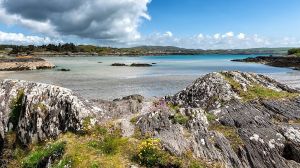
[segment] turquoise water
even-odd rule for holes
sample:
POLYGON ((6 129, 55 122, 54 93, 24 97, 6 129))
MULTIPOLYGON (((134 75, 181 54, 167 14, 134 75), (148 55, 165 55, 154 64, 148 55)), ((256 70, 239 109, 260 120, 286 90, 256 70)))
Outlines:
POLYGON ((190 55, 192 56, 182 55, 176 56, 152 56, 130 57, 66 57, 44 58, 52 62, 60 68, 70 68, 71 72, 62 72, 54 70, 43 70, 16 72, 0 72, 0 79, 11 78, 42 82, 54 84, 72 89, 87 98, 99 99, 113 99, 132 94, 140 94, 147 97, 162 96, 175 93, 188 85, 197 78, 205 74, 212 72, 226 70, 235 70, 260 73, 278 76, 294 73, 293 70, 285 68, 277 68, 259 64, 232 62, 229 60, 257 56, 255 55, 190 55), (124 63, 128 64, 135 63, 158 63, 152 67, 115 67, 109 66, 113 63, 124 63))

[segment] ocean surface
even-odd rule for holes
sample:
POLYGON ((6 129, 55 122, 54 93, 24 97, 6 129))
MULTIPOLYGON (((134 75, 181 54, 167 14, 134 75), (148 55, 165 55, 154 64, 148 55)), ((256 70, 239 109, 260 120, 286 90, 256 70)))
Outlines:
POLYGON ((254 57, 257 55, 195 55, 191 56, 185 55, 178 55, 176 56, 151 56, 129 57, 55 57, 45 59, 54 63, 59 68, 67 68, 72 70, 68 72, 63 72, 55 70, 40 70, 16 72, 0 72, 0 79, 19 79, 53 84, 69 88, 80 94, 82 96, 89 99, 101 99, 110 100, 133 94, 140 94, 146 97, 162 96, 174 94, 189 85, 197 78, 211 72, 226 70, 236 70, 248 72, 253 72, 266 74, 276 79, 298 88, 300 77, 300 72, 287 68, 279 68, 253 63, 247 63, 231 62, 230 59, 239 59, 249 57, 254 57), (128 64, 135 63, 158 63, 150 67, 115 67, 109 66, 113 63, 124 63, 128 64))

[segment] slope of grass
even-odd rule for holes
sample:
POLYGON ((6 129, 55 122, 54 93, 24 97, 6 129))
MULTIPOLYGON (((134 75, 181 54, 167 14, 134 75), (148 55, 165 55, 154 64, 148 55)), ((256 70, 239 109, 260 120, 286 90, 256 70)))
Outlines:
POLYGON ((289 98, 293 98, 299 96, 299 94, 297 93, 292 93, 284 91, 277 91, 263 86, 258 84, 253 83, 252 85, 247 88, 247 91, 244 91, 241 85, 230 76, 228 74, 224 73, 222 73, 223 76, 227 82, 231 85, 232 89, 238 93, 241 98, 245 101, 249 101, 259 99, 266 99, 266 100, 270 99, 274 99, 274 100, 278 99, 289 98))

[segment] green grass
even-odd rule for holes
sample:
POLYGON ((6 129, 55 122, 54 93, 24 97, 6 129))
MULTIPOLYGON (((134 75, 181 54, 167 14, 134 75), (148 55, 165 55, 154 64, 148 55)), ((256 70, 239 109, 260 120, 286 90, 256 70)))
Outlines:
POLYGON ((63 154, 63 153, 65 149, 66 143, 64 142, 59 142, 51 144, 45 148, 41 148, 36 150, 32 152, 23 160, 23 164, 22 167, 25 168, 34 168, 39 167, 39 166, 44 160, 49 158, 50 157, 54 155, 58 155, 63 154))
POLYGON ((259 99, 263 99, 267 100, 272 99, 276 100, 277 99, 289 98, 293 98, 300 95, 297 93, 292 93, 284 91, 276 91, 272 89, 253 83, 252 82, 252 86, 248 87, 247 90, 248 91, 244 91, 240 84, 232 78, 229 74, 223 73, 221 73, 231 86, 234 91, 236 91, 243 100, 244 101, 249 101, 259 99))
POLYGON ((24 95, 25 97, 24 90, 25 89, 21 89, 19 90, 18 91, 17 96, 10 102, 10 106, 11 112, 9 115, 9 123, 10 121, 13 125, 13 130, 15 130, 18 124, 20 115, 21 114, 22 106, 22 102, 24 95))
POLYGON ((228 141, 229 139, 229 143, 230 141, 231 146, 235 152, 237 152, 239 148, 239 146, 243 146, 244 144, 243 140, 240 137, 237 132, 236 128, 214 123, 215 124, 211 124, 208 129, 212 131, 216 131, 223 134, 228 141))
POLYGON ((186 116, 180 113, 176 113, 174 116, 174 118, 172 118, 173 123, 177 123, 181 125, 186 125, 187 121, 188 123, 189 117, 186 116))
POLYGON ((218 117, 212 113, 206 113, 207 120, 210 122, 211 122, 215 121, 218 117))

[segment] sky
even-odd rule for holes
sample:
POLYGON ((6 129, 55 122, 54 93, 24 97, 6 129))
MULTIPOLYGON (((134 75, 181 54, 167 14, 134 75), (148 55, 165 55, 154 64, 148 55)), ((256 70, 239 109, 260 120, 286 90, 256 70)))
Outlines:
POLYGON ((20 44, 24 45, 33 44, 38 45, 52 43, 61 43, 72 42, 76 44, 90 44, 102 46, 123 47, 128 47, 144 45, 176 46, 180 47, 203 49, 223 49, 246 48, 269 47, 300 47, 300 12, 299 8, 300 4, 300 0, 178 0, 62 0, 0 0, 0 43, 5 44, 20 44))

